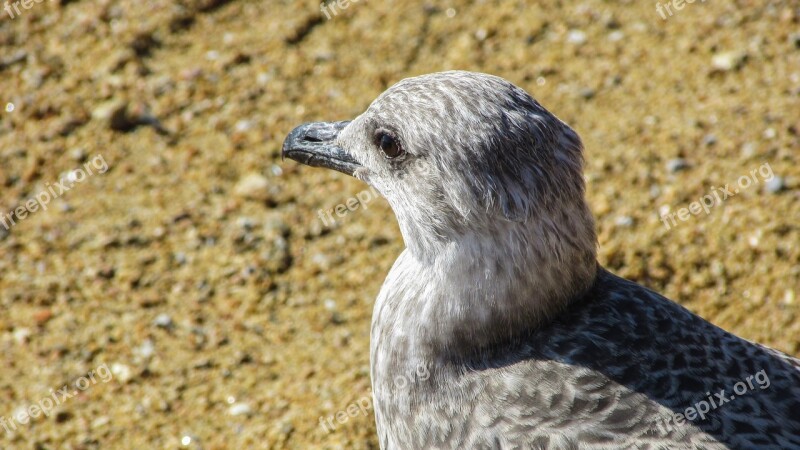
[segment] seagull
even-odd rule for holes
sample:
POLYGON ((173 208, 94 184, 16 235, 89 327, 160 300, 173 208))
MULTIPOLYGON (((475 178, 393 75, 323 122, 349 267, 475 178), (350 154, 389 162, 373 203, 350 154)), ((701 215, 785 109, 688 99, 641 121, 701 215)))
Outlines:
POLYGON ((283 144, 282 155, 306 165, 336 170, 363 180, 385 197, 396 215, 406 248, 395 261, 376 299, 371 326, 370 360, 377 432, 381 449, 800 449, 800 360, 724 331, 659 294, 609 272, 597 263, 595 223, 584 196, 582 143, 577 133, 516 85, 493 75, 461 71, 450 71, 404 79, 380 95, 363 114, 350 121, 306 123, 292 130, 283 144))

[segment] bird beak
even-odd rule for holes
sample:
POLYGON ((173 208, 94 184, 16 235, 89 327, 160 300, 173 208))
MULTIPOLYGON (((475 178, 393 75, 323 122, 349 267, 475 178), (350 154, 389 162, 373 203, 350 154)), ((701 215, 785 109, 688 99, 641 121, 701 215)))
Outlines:
POLYGON ((303 164, 314 167, 322 167, 335 170, 353 176, 355 171, 362 166, 339 146, 335 144, 336 139, 339 134, 350 122, 345 120, 340 122, 319 122, 307 123, 299 126, 289 133, 282 146, 282 158, 287 157, 303 164))

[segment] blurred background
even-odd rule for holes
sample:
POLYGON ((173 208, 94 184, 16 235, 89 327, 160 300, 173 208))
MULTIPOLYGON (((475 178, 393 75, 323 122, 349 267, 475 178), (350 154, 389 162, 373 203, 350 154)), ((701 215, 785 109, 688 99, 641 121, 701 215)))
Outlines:
POLYGON ((307 449, 377 449, 372 411, 342 414, 326 428, 320 424, 369 394, 369 330, 373 302, 386 273, 403 246, 395 220, 384 199, 363 200, 325 223, 319 217, 367 189, 353 178, 280 160, 280 146, 287 132, 304 121, 351 119, 388 87, 405 77, 454 68, 492 73, 518 84, 579 132, 585 142, 588 199, 597 218, 600 262, 611 270, 661 292, 722 327, 800 357, 800 4, 795 1, 448 1, 350 0, 321 7, 318 1, 174 0, 134 1, 2 1, 0 15, 0 383, 0 449, 307 449), (720 204, 669 227, 660 219, 729 184, 731 190, 755 171, 754 182, 720 204), (57 393, 64 385, 72 391, 68 399, 57 393))

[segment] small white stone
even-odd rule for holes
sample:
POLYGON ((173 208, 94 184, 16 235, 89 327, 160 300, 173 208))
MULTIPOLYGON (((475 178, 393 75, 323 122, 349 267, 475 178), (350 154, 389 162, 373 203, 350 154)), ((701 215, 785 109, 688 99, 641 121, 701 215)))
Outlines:
POLYGON ((628 216, 620 216, 615 219, 615 225, 619 226, 620 227, 629 227, 633 225, 634 224, 634 220, 632 217, 628 216))
POLYGON ((152 357, 155 353, 155 347, 153 341, 147 338, 139 347, 133 350, 135 354, 143 359, 148 359, 152 357))
POLYGON ((250 406, 244 403, 237 403, 228 408, 228 413, 233 416, 247 415, 251 415, 252 410, 250 406))
POLYGON ((784 178, 778 176, 774 176, 765 183, 765 188, 767 192, 772 193, 778 193, 784 190, 786 184, 784 178))
POLYGON ((783 302, 786 305, 790 305, 794 303, 795 299, 795 293, 792 289, 785 291, 783 302))
POLYGON ((263 175, 256 173, 251 173, 241 178, 235 187, 234 191, 237 196, 250 199, 265 200, 269 195, 268 190, 269 186, 269 182, 263 175))
POLYGON ((660 186, 656 185, 652 185, 649 190, 650 197, 654 199, 661 195, 661 190, 660 186))
POLYGON ((166 313, 162 313, 157 316, 153 321, 153 325, 163 328, 168 328, 173 325, 173 321, 171 317, 166 313))
POLYGON ((251 130, 254 126, 254 122, 249 120, 240 120, 236 122, 235 127, 236 131, 241 132, 245 132, 251 130))
POLYGON ((608 34, 608 39, 613 42, 621 41, 625 36, 623 32, 619 30, 616 30, 608 34))
POLYGON ((717 54, 712 57, 712 65, 715 70, 722 71, 728 71, 738 69, 743 64, 747 54, 736 51, 731 51, 717 54))
POLYGON ((15 341, 19 344, 24 344, 28 342, 32 333, 31 333, 30 329, 26 328, 16 328, 12 334, 15 341))
POLYGON ((752 157, 756 152, 756 148, 755 144, 751 142, 748 142, 743 144, 741 148, 741 152, 742 156, 747 157, 752 157))
POLYGON ((110 418, 106 416, 101 416, 93 420, 91 424, 91 428, 99 428, 109 423, 110 422, 110 418))
POLYGON ((73 160, 80 161, 84 160, 86 158, 87 154, 84 148, 82 148, 78 147, 70 151, 70 156, 73 160))
POLYGON ((133 378, 133 372, 130 367, 124 364, 120 363, 114 363, 111 367, 111 371, 115 378, 121 383, 125 383, 133 378))
POLYGON ((587 40, 586 33, 581 30, 570 30, 567 36, 567 42, 578 45, 584 44, 587 40))

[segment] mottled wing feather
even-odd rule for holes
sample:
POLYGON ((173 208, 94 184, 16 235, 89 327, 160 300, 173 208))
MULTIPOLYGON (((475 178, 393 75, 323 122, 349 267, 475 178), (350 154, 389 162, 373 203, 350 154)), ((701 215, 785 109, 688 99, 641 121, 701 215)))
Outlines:
POLYGON ((737 337, 714 326, 667 299, 636 284, 603 272, 589 295, 549 325, 534 332, 526 342, 496 351, 503 359, 487 359, 458 374, 430 391, 419 390, 407 405, 399 401, 379 401, 378 424, 384 449, 678 449, 800 449, 800 361, 737 337), (706 413, 704 418, 669 427, 662 421, 704 401, 709 404, 722 389, 725 397, 736 396, 706 413), (733 390, 737 383, 749 383, 753 386, 738 397, 733 390), (756 383, 754 376, 760 372, 768 376, 768 385, 756 383))

